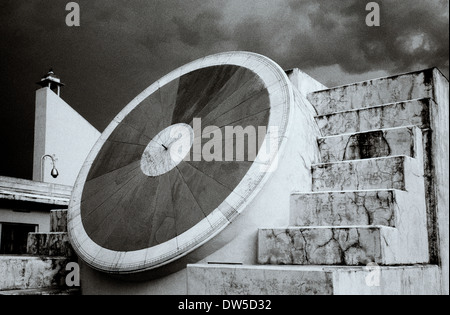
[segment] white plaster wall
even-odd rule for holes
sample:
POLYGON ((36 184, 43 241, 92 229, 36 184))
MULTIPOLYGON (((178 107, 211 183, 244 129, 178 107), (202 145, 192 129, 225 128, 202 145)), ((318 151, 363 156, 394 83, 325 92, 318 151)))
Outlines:
POLYGON ((327 87, 321 83, 314 79, 304 72, 297 68, 295 68, 285 72, 292 83, 298 90, 302 95, 306 96, 311 93, 318 91, 327 89, 327 87))
POLYGON ((100 136, 100 132, 96 129, 56 94, 48 88, 43 88, 36 91, 36 107, 35 130, 34 158, 33 167, 33 180, 37 181, 41 181, 41 157, 46 154, 55 155, 56 159, 56 166, 60 174, 57 179, 51 177, 52 164, 50 159, 46 158, 44 162, 44 181, 46 182, 73 186, 80 170, 88 154, 93 146, 100 136))
POLYGON ((25 212, 20 212, 9 209, 0 208, 0 222, 9 223, 32 224, 38 225, 38 232, 50 232, 50 220, 49 213, 44 211, 40 212, 39 211, 25 212))

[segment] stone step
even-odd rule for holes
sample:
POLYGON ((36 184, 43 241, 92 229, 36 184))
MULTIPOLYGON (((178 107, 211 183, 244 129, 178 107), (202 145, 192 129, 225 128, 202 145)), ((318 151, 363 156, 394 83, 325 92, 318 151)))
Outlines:
POLYGON ((0 297, 1 295, 24 296, 38 296, 43 295, 47 296, 56 295, 81 295, 81 291, 79 288, 71 289, 64 289, 57 287, 50 287, 52 288, 32 289, 14 290, 0 291, 0 297))
POLYGON ((36 289, 54 287, 65 287, 65 278, 70 271, 65 270, 68 263, 77 261, 66 257, 45 257, 23 256, 0 256, 0 269, 1 273, 0 282, 0 291, 11 290, 36 289))
POLYGON ((63 210, 51 210, 50 215, 50 232, 67 232, 67 210, 61 209, 63 210))
POLYGON ((308 95, 307 98, 316 109, 319 115, 331 114, 331 113, 374 106, 381 104, 408 101, 408 100, 432 97, 433 69, 428 69, 411 73, 352 84, 315 92, 308 95))
POLYGON ((376 130, 358 133, 324 137, 318 139, 318 143, 320 151, 322 163, 326 163, 351 160, 355 160, 402 155, 412 157, 416 157, 417 154, 423 154, 422 152, 418 153, 418 147, 422 148, 422 132, 418 127, 412 126, 376 130))
POLYGON ((58 232, 52 232, 50 233, 29 233, 27 243, 27 251, 28 255, 49 256, 63 256, 72 257, 74 256, 74 252, 69 240, 68 233, 58 232))
POLYGON ((321 266, 240 266, 195 264, 187 266, 187 287, 189 295, 319 295, 441 295, 440 276, 439 267, 433 265, 388 267, 378 266, 356 267, 321 266))
POLYGON ((328 136, 361 132, 382 129, 392 128, 415 125, 423 129, 429 128, 430 107, 433 102, 430 98, 425 98, 402 102, 385 104, 377 106, 333 113, 316 117, 316 121, 320 129, 323 137, 328 136))
POLYGON ((312 188, 314 192, 323 191, 347 191, 381 189, 385 189, 410 190, 417 185, 423 186, 423 168, 416 159, 404 156, 388 157, 360 160, 347 161, 312 165, 312 188))
MULTIPOLYGON (((334 265, 357 266, 373 263, 381 265, 421 264, 429 262, 427 243, 419 244, 414 240, 403 239, 396 228, 380 226, 341 226, 339 227, 293 227, 276 229, 272 228, 258 230, 258 263, 264 265, 334 265)), ((416 227, 411 227, 411 231, 415 231, 416 227)))
POLYGON ((397 202, 399 194, 406 194, 406 192, 395 190, 374 190, 370 191, 327 192, 311 193, 294 193, 291 195, 290 216, 290 226, 304 227, 315 226, 341 226, 364 225, 396 227, 397 218, 410 214, 408 206, 397 202))

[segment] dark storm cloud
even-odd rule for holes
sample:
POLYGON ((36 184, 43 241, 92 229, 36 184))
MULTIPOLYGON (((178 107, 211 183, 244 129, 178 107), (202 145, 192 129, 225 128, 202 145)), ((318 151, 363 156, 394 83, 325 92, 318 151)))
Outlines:
POLYGON ((338 65, 346 72, 351 74, 379 70, 384 70, 390 73, 415 70, 419 67, 439 66, 448 76, 448 1, 421 1, 417 0, 399 1, 389 0, 377 1, 381 7, 381 27, 369 28, 365 23, 367 12, 365 8, 368 1, 354 0, 326 1, 298 1, 285 1, 291 12, 284 14, 282 9, 271 15, 271 20, 277 20, 277 16, 282 16, 273 27, 264 20, 242 21, 237 27, 238 31, 237 40, 239 47, 250 50, 276 52, 279 45, 286 47, 280 52, 273 55, 275 60, 286 67, 299 67, 305 69, 310 69, 323 66, 338 65), (280 42, 272 42, 280 34, 284 34, 284 39, 280 42), (255 29, 258 36, 254 39, 255 29))
POLYGON ((30 160, 32 156, 35 82, 52 66, 67 85, 61 96, 101 132, 117 113, 140 92, 163 75, 188 62, 213 53, 234 50, 248 50, 268 56, 285 68, 298 67, 328 85, 348 83, 358 79, 371 78, 375 73, 390 74, 437 66, 448 76, 448 1, 396 0, 380 0, 382 27, 368 28, 365 23, 367 0, 123 0, 79 0, 81 11, 81 27, 71 29, 65 25, 65 6, 69 0, 1 0, 0 5, 0 39, 2 43, 0 50, 0 87, 2 95, 0 116, 1 146, 8 154, 2 154, 0 174, 27 177, 31 172, 30 160))
POLYGON ((191 21, 187 21, 184 17, 180 16, 174 17, 173 21, 176 25, 179 38, 182 42, 190 46, 211 46, 219 42, 225 41, 230 39, 229 35, 224 32, 219 23, 223 18, 220 13, 212 10, 201 12, 191 21))

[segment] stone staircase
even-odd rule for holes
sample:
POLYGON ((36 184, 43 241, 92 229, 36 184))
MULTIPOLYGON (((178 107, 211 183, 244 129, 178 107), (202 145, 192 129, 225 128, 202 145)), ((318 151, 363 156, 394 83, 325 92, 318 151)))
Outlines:
POLYGON ((0 280, 0 295, 76 295, 80 294, 80 288, 70 288, 66 286, 66 277, 70 271, 66 271, 66 266, 71 262, 77 262, 77 259, 69 242, 67 230, 67 210, 52 210, 50 216, 50 221, 51 233, 29 233, 27 247, 27 256, 0 256, 0 268, 2 277, 0 280))
POLYGON ((344 86, 309 94, 308 99, 318 112, 316 119, 322 134, 318 141, 322 162, 312 166, 312 192, 293 192, 291 198, 289 227, 259 229, 257 266, 208 265, 200 264, 188 266, 188 290, 189 294, 373 294, 442 294, 436 219, 433 165, 433 119, 438 106, 448 106, 448 104, 438 104, 433 79, 436 69, 423 71, 344 86))

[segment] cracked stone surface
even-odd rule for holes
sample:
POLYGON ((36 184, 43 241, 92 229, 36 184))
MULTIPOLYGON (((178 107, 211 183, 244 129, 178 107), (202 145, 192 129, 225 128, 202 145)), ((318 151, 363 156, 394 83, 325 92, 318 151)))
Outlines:
POLYGON ((441 294, 440 277, 440 271, 438 266, 411 266, 389 267, 384 266, 366 267, 318 266, 245 266, 210 265, 196 264, 187 266, 187 286, 189 295, 275 295, 279 294, 290 295, 422 295, 436 295, 441 294))
POLYGON ((335 192, 330 192, 303 194, 294 194, 291 196, 290 219, 290 225, 295 226, 335 226, 358 225, 379 225, 395 227, 395 212, 396 204, 394 190, 380 190, 378 191, 335 192))
POLYGON ((322 228, 300 228, 278 229, 261 229, 259 232, 258 262, 261 264, 282 265, 345 265, 349 266, 364 265, 371 263, 383 264, 382 249, 382 245, 381 228, 376 227, 352 228, 345 228, 341 227, 337 228, 324 227, 322 228))
POLYGON ((71 261, 66 258, 47 258, 18 256, 0 256, 0 269, 2 272, 2 277, 0 277, 0 290, 30 289, 52 287, 65 285, 65 277, 67 273, 65 270, 66 265, 71 261))
POLYGON ((402 155, 415 157, 415 142, 417 137, 419 141, 423 140, 416 134, 421 133, 420 129, 413 127, 400 128, 379 130, 362 133, 350 134, 320 138, 318 142, 323 163, 362 159, 402 155))
POLYGON ((53 232, 67 232, 67 210, 52 210, 50 214, 50 231, 53 232))
POLYGON ((250 266, 232 266, 192 265, 188 267, 188 294, 193 295, 277 295, 281 294, 286 295, 329 295, 333 293, 332 278, 332 273, 318 269, 305 271, 293 266, 276 267, 250 266))
POLYGON ((323 136, 329 136, 350 133, 360 132, 413 125, 422 128, 428 128, 429 124, 429 111, 430 105, 433 101, 429 99, 423 99, 399 103, 395 103, 379 106, 337 113, 315 117, 323 136))
POLYGON ((431 97, 432 95, 432 85, 433 69, 392 77, 373 80, 344 86, 309 94, 308 99, 320 115, 361 108, 402 101, 431 97))
POLYGON ((378 190, 382 189, 395 190, 395 228, 381 228, 381 232, 383 251, 383 260, 386 265, 399 264, 428 263, 430 258, 428 247, 428 239, 423 160, 401 156, 393 157, 333 163, 313 166, 313 190, 319 192, 335 192, 363 190, 378 190))
POLYGON ((391 189, 406 190, 405 174, 407 165, 404 161, 410 161, 410 158, 402 156, 397 157, 381 158, 364 160, 314 165, 312 168, 313 191, 330 191, 359 190, 382 189, 391 189))
POLYGON ((75 254, 69 240, 68 233, 30 233, 28 237, 27 246, 27 252, 29 255, 50 256, 64 256, 71 257, 75 254))
MULTIPOLYGON (((322 224, 332 222, 341 226, 292 227, 287 229, 264 229, 259 231, 258 248, 258 262, 263 264, 338 265, 357 265, 372 262, 383 265, 415 264, 429 263, 428 237, 424 188, 423 178, 414 173, 419 172, 413 168, 414 163, 407 167, 406 178, 408 185, 408 191, 393 190, 390 198, 387 194, 381 203, 378 197, 369 202, 372 210, 380 209, 379 216, 383 217, 382 204, 390 202, 394 215, 393 219, 386 219, 396 228, 381 226, 352 226, 350 221, 367 219, 368 213, 364 214, 361 208, 354 207, 350 214, 346 212, 348 208, 337 205, 334 201, 332 209, 327 201, 323 199, 319 210, 313 206, 308 210, 308 206, 292 211, 306 211, 304 215, 308 217, 308 211, 313 211, 312 220, 318 220, 314 223, 322 224)), ((351 193, 366 194, 364 198, 360 198, 358 202, 368 201, 367 197, 375 192, 359 192, 336 192, 324 192, 321 196, 328 194, 345 199, 351 197, 351 193)), ((294 220, 299 218, 294 214, 294 220)), ((417 168, 419 163, 415 162, 417 168)))

